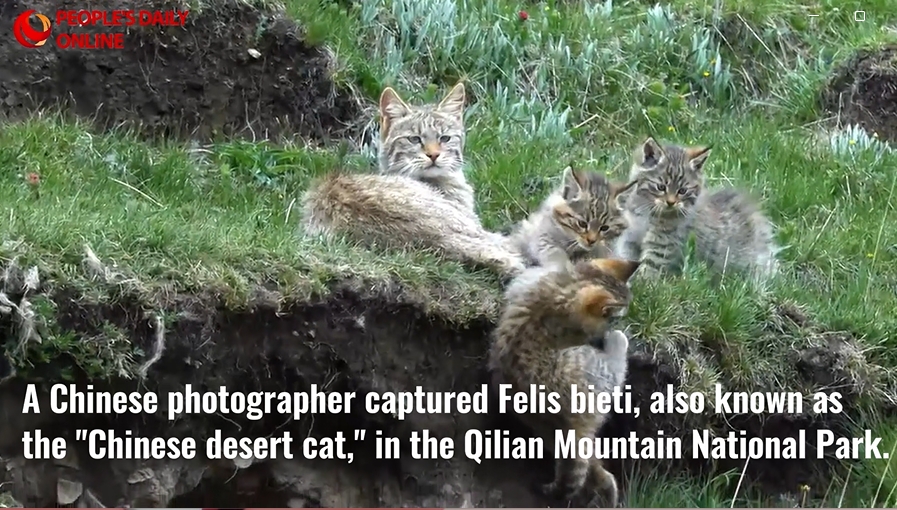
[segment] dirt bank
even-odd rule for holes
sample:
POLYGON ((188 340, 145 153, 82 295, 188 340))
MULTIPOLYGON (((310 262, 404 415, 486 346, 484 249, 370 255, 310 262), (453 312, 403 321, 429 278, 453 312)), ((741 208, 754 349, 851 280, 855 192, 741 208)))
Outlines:
MULTIPOLYGON (((466 503, 481 506, 539 507, 549 504, 530 489, 552 476, 550 460, 488 461, 478 464, 466 458, 458 445, 454 459, 442 461, 411 460, 406 442, 411 431, 427 429, 435 436, 452 438, 461 446, 467 429, 509 429, 514 435, 525 434, 513 417, 496 414, 413 414, 403 421, 389 415, 367 415, 359 405, 351 415, 320 414, 296 420, 275 414, 256 421, 236 416, 188 415, 169 423, 163 408, 155 415, 54 415, 46 411, 49 382, 75 382, 85 387, 93 358, 79 359, 79 353, 120 349, 123 341, 134 356, 103 357, 107 373, 116 367, 129 376, 154 359, 144 378, 114 376, 107 381, 93 380, 96 389, 181 391, 186 384, 212 391, 223 385, 232 391, 307 391, 313 383, 330 391, 355 391, 361 401, 366 392, 411 391, 419 384, 432 391, 477 391, 488 378, 484 366, 491 321, 486 318, 458 326, 397 301, 394 296, 347 285, 334 287, 331 294, 314 302, 285 304, 279 308, 262 299, 248 311, 228 311, 212 290, 201 295, 180 295, 162 291, 139 294, 122 293, 119 286, 89 295, 49 284, 25 298, 35 304, 48 296, 56 306, 53 324, 37 328, 45 340, 30 346, 29 363, 11 361, 20 371, 0 385, 0 402, 10 418, 0 423, 0 457, 7 468, 0 473, 4 489, 26 506, 51 506, 80 497, 83 504, 99 501, 108 506, 156 507, 193 506, 456 507, 466 503), (355 461, 265 461, 253 465, 207 460, 175 461, 90 460, 84 441, 73 442, 77 429, 131 430, 136 435, 207 438, 217 429, 228 435, 260 437, 291 432, 293 438, 330 437, 343 430, 355 461), (68 437, 73 450, 64 461, 26 461, 22 456, 21 433, 38 428, 48 435, 68 437), (401 459, 377 460, 371 438, 376 430, 403 440, 401 459), (36 381, 43 400, 42 414, 20 415, 26 383, 36 381), (51 356, 53 342, 67 342, 68 354, 51 356), (367 430, 367 440, 353 443, 354 430, 367 430), (163 336, 154 317, 166 317, 163 336), (82 342, 83 349, 71 349, 71 342, 82 342)), ((843 414, 821 419, 778 416, 643 415, 639 420, 625 415, 616 416, 603 432, 607 436, 654 435, 661 428, 669 435, 689 435, 692 428, 743 429, 753 436, 792 436, 800 428, 844 428, 843 414)), ((789 492, 802 483, 824 488, 827 465, 812 461, 751 462, 746 476, 772 493, 789 492)), ((649 395, 662 385, 679 383, 672 367, 635 341, 628 382, 633 386, 635 404, 647 410, 649 395)), ((0 331, 8 353, 15 353, 23 329, 12 314, 1 317, 0 331)), ((696 471, 742 468, 741 462, 682 462, 671 464, 696 471)), ((611 467, 620 477, 632 469, 649 469, 657 463, 615 463, 611 467)), ((4 285, 6 294, 22 307, 21 277, 4 285)), ((796 354, 795 363, 806 364, 809 357, 796 354)), ((837 368, 827 367, 825 373, 838 379, 837 368)))
POLYGON ((897 143, 897 44, 863 50, 858 52, 842 64, 836 71, 822 94, 822 102, 826 110, 837 116, 840 126, 853 124, 862 126, 866 131, 892 143, 897 143))
MULTIPOLYGON (((259 11, 240 1, 212 0, 202 10, 188 13, 185 26, 157 27, 72 27, 54 24, 50 41, 39 48, 24 48, 12 36, 0 38, 0 103, 5 114, 14 117, 27 116, 39 108, 61 103, 66 112, 95 120, 103 128, 119 127, 136 128, 151 136, 205 139, 233 135, 254 139, 296 135, 313 140, 325 140, 340 134, 358 117, 358 102, 331 81, 332 57, 326 50, 304 43, 300 26, 276 13, 259 11), (123 32, 123 50, 58 49, 55 38, 64 33, 97 33, 123 32)), ((33 9, 54 21, 57 10, 86 9, 84 2, 65 0, 36 0, 25 2, 14 0, 0 4, 0 26, 6 34, 12 34, 13 20, 26 9, 33 9)), ((140 9, 184 9, 185 2, 154 0, 142 3, 140 9)), ((133 9, 133 2, 114 0, 103 3, 102 10, 133 9)))

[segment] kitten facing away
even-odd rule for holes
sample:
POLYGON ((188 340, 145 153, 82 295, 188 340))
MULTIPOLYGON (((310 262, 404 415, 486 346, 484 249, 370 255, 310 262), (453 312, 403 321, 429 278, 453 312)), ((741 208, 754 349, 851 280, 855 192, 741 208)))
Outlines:
POLYGON ((511 237, 529 265, 556 266, 567 266, 583 258, 610 256, 617 238, 623 233, 628 225, 618 198, 635 183, 624 185, 611 182, 603 175, 597 172, 578 170, 568 166, 563 172, 562 185, 546 198, 537 210, 518 225, 511 237))
POLYGON ((391 88, 384 89, 380 101, 381 135, 383 139, 379 149, 380 172, 376 174, 353 174, 337 171, 315 180, 302 197, 302 227, 306 234, 327 236, 340 235, 368 246, 433 249, 448 258, 465 263, 489 267, 506 276, 515 274, 524 268, 523 259, 504 236, 485 230, 474 210, 472 188, 467 184, 462 172, 464 88, 458 83, 438 105, 411 107, 401 101, 391 88))
MULTIPOLYGON (((609 416, 602 414, 570 413, 572 383, 583 389, 592 384, 595 392, 608 392, 624 384, 627 368, 628 338, 613 327, 614 320, 626 315, 631 298, 628 282, 639 266, 639 262, 619 259, 599 258, 578 261, 571 269, 539 266, 528 268, 511 282, 505 293, 505 306, 494 334, 488 363, 495 384, 510 384, 515 392, 528 391, 532 384, 544 384, 547 391, 557 392, 560 397, 561 413, 529 413, 517 415, 553 448, 556 430, 573 431, 577 442, 584 438, 594 438, 609 416), (604 350, 587 345, 594 336, 604 336, 604 350)), ((568 499, 573 506, 591 506, 602 497, 609 507, 616 507, 619 495, 615 476, 605 469, 599 459, 561 458, 556 461, 554 481, 539 487, 549 497, 568 499)))
POLYGON ((717 272, 734 271, 748 273, 757 283, 775 275, 777 268, 776 255, 778 248, 775 242, 773 227, 758 205, 748 194, 734 188, 704 189, 704 168, 711 151, 710 147, 685 147, 671 144, 662 145, 649 137, 634 153, 630 178, 636 182, 625 201, 625 209, 630 228, 618 241, 616 252, 618 256, 642 261, 642 272, 655 275, 665 271, 678 272, 681 268, 689 235, 695 235, 695 256, 717 272))

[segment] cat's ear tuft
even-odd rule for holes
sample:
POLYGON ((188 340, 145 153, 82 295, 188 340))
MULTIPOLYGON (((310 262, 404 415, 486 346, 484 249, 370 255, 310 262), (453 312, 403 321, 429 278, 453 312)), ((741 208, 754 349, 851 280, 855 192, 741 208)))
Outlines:
POLYGON ((664 151, 658 142, 652 137, 648 137, 636 152, 636 163, 645 168, 651 168, 655 166, 661 161, 664 156, 664 151))
POLYGON ((690 147, 686 149, 685 153, 693 169, 698 172, 702 171, 711 152, 711 146, 701 146, 699 147, 690 147))
POLYGON ((587 179, 585 173, 579 170, 574 169, 572 166, 567 166, 563 172, 564 191, 563 195, 566 200, 577 196, 587 187, 587 179))
POLYGON ((611 276, 620 281, 625 283, 630 280, 640 266, 640 262, 626 259, 608 258, 597 258, 590 261, 591 265, 603 273, 611 276))
POLYGON ((408 114, 410 110, 407 104, 402 100, 394 89, 390 87, 386 87, 382 92, 379 101, 380 125, 381 137, 385 139, 394 120, 408 114))
POLYGON ((461 120, 463 116, 466 98, 465 89, 463 82, 459 82, 454 86, 438 105, 437 109, 445 113, 455 116, 461 120))

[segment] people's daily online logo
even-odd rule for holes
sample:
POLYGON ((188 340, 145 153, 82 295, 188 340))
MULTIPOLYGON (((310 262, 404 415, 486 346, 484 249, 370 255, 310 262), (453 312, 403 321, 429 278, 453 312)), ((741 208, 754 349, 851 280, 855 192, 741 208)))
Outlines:
MULTIPOLYGON (((111 11, 89 10, 61 10, 56 12, 55 23, 56 27, 90 27, 98 25, 102 27, 129 27, 133 25, 146 26, 183 26, 190 11, 178 11, 118 10, 111 11)), ((32 10, 27 10, 16 17, 13 23, 13 34, 18 43, 26 48, 37 48, 45 45, 51 39, 53 22, 45 15, 32 10), (37 29, 38 23, 41 28, 37 29)), ((72 33, 62 30, 54 36, 56 47, 64 49, 122 49, 124 45, 124 32, 114 32, 72 33)))
POLYGON ((32 10, 28 10, 19 15, 14 21, 13 26, 13 33, 17 41, 23 46, 27 48, 36 48, 44 45, 51 35, 51 22, 47 17, 32 10), (31 25, 31 19, 32 15, 39 21, 42 26, 41 30, 34 29, 31 25))

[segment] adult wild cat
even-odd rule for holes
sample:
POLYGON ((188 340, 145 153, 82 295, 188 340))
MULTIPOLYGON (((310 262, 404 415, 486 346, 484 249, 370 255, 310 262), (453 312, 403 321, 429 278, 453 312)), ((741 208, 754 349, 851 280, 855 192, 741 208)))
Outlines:
POLYGON ((454 260, 488 266, 505 275, 515 274, 524 268, 523 260, 505 237, 485 230, 475 212, 473 189, 467 182, 463 172, 463 153, 465 134, 463 120, 465 97, 464 86, 460 82, 437 104, 414 106, 405 103, 392 88, 386 88, 380 96, 380 119, 379 174, 353 174, 337 171, 313 182, 302 198, 302 223, 306 232, 313 235, 342 235, 367 245, 431 248, 454 260))
MULTIPOLYGON (((560 395, 560 413, 534 413, 517 415, 550 445, 554 446, 557 429, 565 434, 572 429, 577 441, 595 437, 608 417, 604 414, 570 413, 572 383, 584 389, 591 385, 595 392, 608 392, 624 384, 627 368, 628 338, 621 332, 611 328, 614 320, 626 314, 631 298, 628 281, 640 265, 634 261, 601 258, 579 261, 571 268, 538 266, 527 269, 513 280, 505 292, 506 304, 495 331, 488 364, 495 384, 510 384, 515 392, 527 392, 533 384, 544 384, 546 390, 560 395), (603 351, 588 345, 596 335, 605 338, 603 351)), ((585 459, 574 457, 557 459, 554 481, 540 487, 545 494, 566 499, 574 506, 591 505, 597 496, 603 496, 609 507, 617 506, 618 492, 616 480, 597 458, 585 459)))
POLYGON ((624 203, 630 227, 619 240, 616 251, 619 256, 642 261, 642 272, 655 274, 665 271, 680 271, 688 236, 695 234, 695 255, 717 271, 745 271, 759 282, 775 274, 777 265, 775 256, 778 249, 774 240, 773 226, 750 196, 734 188, 704 189, 704 168, 711 151, 710 147, 688 147, 672 144, 662 145, 650 137, 635 150, 630 178, 637 182, 624 203))
POLYGON ((561 187, 550 194, 536 211, 518 225, 511 237, 530 265, 559 266, 569 265, 582 258, 607 257, 611 255, 615 241, 628 226, 618 199, 633 183, 625 185, 611 182, 599 172, 577 170, 569 166, 564 169, 561 187))

